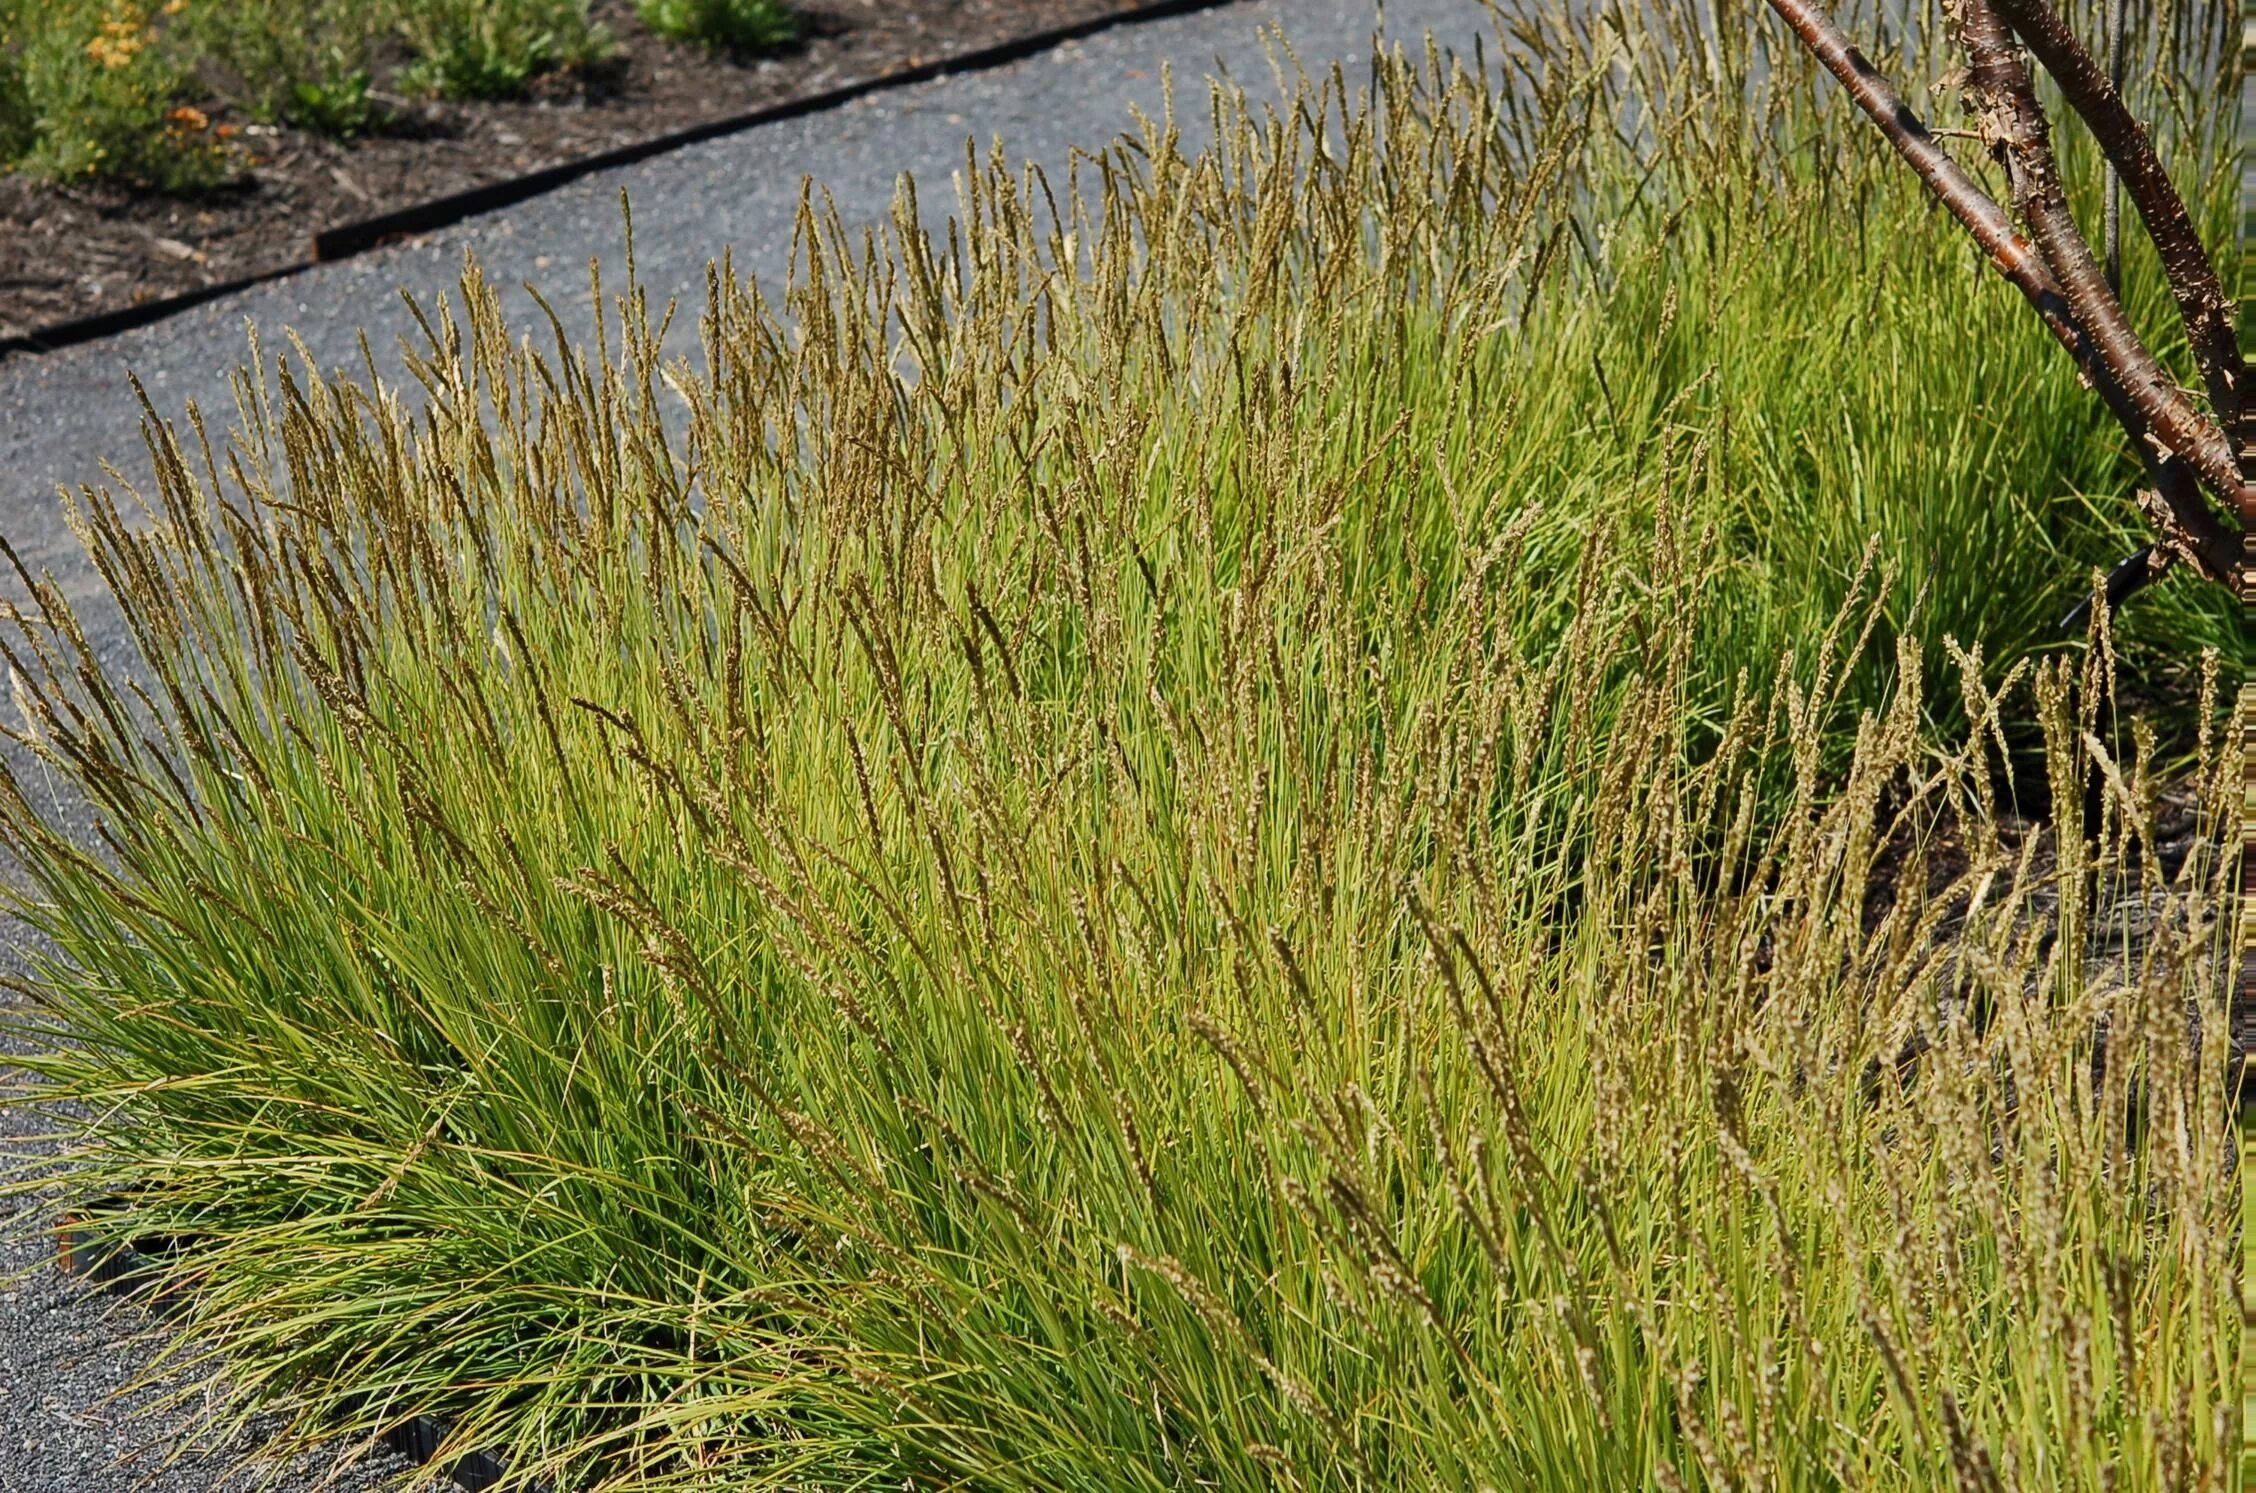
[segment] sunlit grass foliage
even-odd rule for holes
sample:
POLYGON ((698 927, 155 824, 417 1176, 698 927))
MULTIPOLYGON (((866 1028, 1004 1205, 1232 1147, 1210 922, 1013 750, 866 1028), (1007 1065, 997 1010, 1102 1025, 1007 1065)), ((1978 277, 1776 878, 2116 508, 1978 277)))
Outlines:
POLYGON ((153 425, 154 491, 78 495, 84 539, 136 644, 132 668, 105 667, 58 586, 26 578, 8 645, 19 723, 0 824, 23 869, 22 914, 48 937, 39 1093, 91 1115, 71 1186, 120 1200, 103 1227, 195 1239, 196 1326, 243 1394, 316 1435, 436 1411, 526 1477, 603 1487, 2152 1489, 2222 1485, 2236 1349, 2215 854, 2164 873, 2156 817, 2162 758, 2221 812, 2214 700, 2152 665, 2214 625, 2190 593, 2163 592, 2125 648, 2038 651, 2088 564, 2116 554, 2121 457, 2041 334, 1824 96, 1752 66, 1758 14, 1722 4, 1716 41, 1519 16, 1476 72, 1414 52, 1308 82, 1276 113, 1215 94, 1210 147, 1157 120, 1060 181, 967 160, 956 225, 926 237, 908 187, 886 233, 851 233, 809 201, 790 288, 774 302, 720 268, 684 359, 631 279, 592 346, 512 325, 477 272, 427 323, 410 390, 261 358, 222 437, 201 420, 153 425), (2118 714, 2115 670, 2187 705, 2157 726, 2118 714), (2079 800, 2096 772, 2102 815, 2057 834, 2018 811, 2079 800))

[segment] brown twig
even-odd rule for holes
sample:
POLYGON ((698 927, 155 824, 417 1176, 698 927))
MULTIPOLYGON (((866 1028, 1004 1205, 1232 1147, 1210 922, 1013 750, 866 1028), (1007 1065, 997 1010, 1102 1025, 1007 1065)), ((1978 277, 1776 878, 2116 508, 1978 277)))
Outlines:
POLYGON ((2171 181, 2143 124, 2129 112, 2118 85, 2079 41, 2047 0, 1994 0, 1997 11, 2060 87, 2064 98, 2090 128, 2156 246, 2220 427, 2229 430, 2237 416, 2241 354, 2222 284, 2183 199, 2171 181))

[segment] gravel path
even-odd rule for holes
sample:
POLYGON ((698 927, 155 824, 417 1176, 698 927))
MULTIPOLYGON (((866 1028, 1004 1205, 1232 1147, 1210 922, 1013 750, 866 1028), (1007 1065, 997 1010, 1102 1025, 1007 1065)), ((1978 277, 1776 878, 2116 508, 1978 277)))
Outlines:
MULTIPOLYGON (((732 245, 740 269, 770 283, 784 273, 802 176, 823 183, 848 225, 883 219, 901 172, 916 176, 928 215, 944 215, 966 140, 1002 140, 1014 157, 1041 162, 1059 182, 1074 147, 1096 148, 1131 123, 1133 106, 1156 116, 1164 104, 1161 65, 1172 64, 1189 149, 1204 122, 1205 75, 1230 77, 1263 94, 1276 87, 1263 28, 1282 24, 1300 62, 1312 76, 1339 59, 1353 78, 1365 60, 1380 8, 1369 0, 1245 0, 1222 10, 1114 30, 1008 67, 880 94, 825 115, 789 121, 586 179, 541 199, 387 250, 246 291, 106 342, 0 362, 0 533, 87 603, 85 621, 98 644, 117 647, 117 631, 60 519, 56 487, 99 478, 103 458, 130 476, 144 467, 127 371, 137 372, 164 414, 195 397, 223 424, 225 372, 243 361, 245 320, 265 328, 270 349, 293 327, 324 365, 356 364, 362 327, 388 377, 399 370, 391 349, 412 327, 397 291, 430 298, 454 284, 465 251, 476 251, 496 285, 540 284, 561 309, 584 301, 585 265, 595 255, 615 277, 624 255, 617 199, 624 188, 637 206, 637 265, 655 300, 672 293, 697 304, 707 261, 732 245)), ((404 1462, 382 1455, 344 1471, 345 1454, 283 1466, 238 1466, 255 1445, 186 1453, 207 1406, 197 1398, 163 1404, 176 1382, 149 1369, 159 1348, 146 1313, 65 1279, 51 1265, 50 1215, 37 1197, 0 1202, 0 1493, 233 1493, 254 1488, 396 1490, 409 1485, 404 1462)), ((1488 24, 1477 0, 1395 0, 1383 7, 1387 34, 1413 43, 1429 32, 1465 51, 1488 24)), ((42 1149, 32 1115, 0 1110, 0 1174, 42 1149)), ((531 325, 531 298, 513 289, 509 308, 531 325)), ((20 942, 0 924, 0 960, 20 942)))
MULTIPOLYGON (((261 1489, 374 1493, 410 1487, 412 1464, 385 1451, 358 1458, 345 1449, 287 1460, 258 1456, 257 1438, 243 1435, 214 1450, 199 1436, 215 1406, 200 1390, 174 1400, 184 1380, 150 1369, 165 1343, 150 1315, 135 1304, 95 1291, 53 1268, 50 1220, 36 1198, 0 1207, 0 1493, 250 1493, 261 1489)), ((28 1136, 30 1116, 0 1113, 0 1147, 14 1157, 28 1136)))

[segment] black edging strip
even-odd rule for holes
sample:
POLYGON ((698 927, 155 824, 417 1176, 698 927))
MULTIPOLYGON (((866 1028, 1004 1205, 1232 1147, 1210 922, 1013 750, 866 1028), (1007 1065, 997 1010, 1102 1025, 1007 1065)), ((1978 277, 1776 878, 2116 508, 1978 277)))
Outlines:
MULTIPOLYGON (((159 1255, 148 1253, 130 1243, 102 1239, 77 1216, 66 1216, 57 1229, 57 1261, 60 1269, 139 1301, 156 1315, 170 1322, 181 1317, 187 1307, 187 1286, 156 1284, 164 1263, 159 1255)), ((450 1431, 446 1423, 434 1417, 417 1415, 384 1430, 374 1439, 419 1466, 428 1466, 437 1459, 450 1431)), ((484 1493, 500 1484, 506 1472, 500 1460, 490 1453, 474 1450, 457 1456, 440 1470, 468 1493, 484 1493)), ((162 1254, 175 1254, 185 1247, 181 1241, 163 1240, 162 1254)))
POLYGON ((584 176, 746 130, 822 112, 877 93, 936 80, 950 74, 993 69, 1111 29, 1229 6, 1236 0, 1147 0, 1119 11, 1028 34, 702 124, 316 232, 310 241, 310 258, 170 296, 0 339, 0 354, 53 351, 153 323, 213 299, 299 273, 315 264, 350 258, 403 236, 433 230, 549 192, 584 176))
POLYGON ((159 321, 208 301, 259 285, 287 278, 313 266, 312 260, 290 262, 273 268, 173 295, 0 339, 0 358, 12 353, 40 353, 95 340, 159 321))

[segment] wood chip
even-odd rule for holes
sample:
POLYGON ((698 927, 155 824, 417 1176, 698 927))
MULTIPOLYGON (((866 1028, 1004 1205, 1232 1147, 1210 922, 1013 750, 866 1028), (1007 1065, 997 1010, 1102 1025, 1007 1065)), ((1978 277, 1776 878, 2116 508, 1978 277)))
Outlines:
POLYGON ((181 241, 169 237, 157 236, 152 238, 152 245, 158 252, 173 259, 200 264, 206 263, 207 256, 201 251, 181 241))

